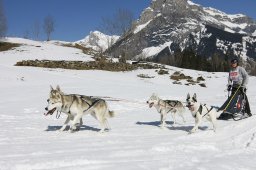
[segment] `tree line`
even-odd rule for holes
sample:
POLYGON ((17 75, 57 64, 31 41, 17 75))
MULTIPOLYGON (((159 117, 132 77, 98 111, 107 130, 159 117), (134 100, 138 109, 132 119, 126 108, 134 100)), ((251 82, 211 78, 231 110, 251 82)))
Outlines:
MULTIPOLYGON (((177 51, 174 53, 169 55, 165 55, 158 57, 148 59, 148 61, 156 62, 173 66, 181 68, 191 69, 203 71, 214 72, 228 72, 230 69, 230 61, 233 57, 232 58, 230 54, 222 55, 215 53, 211 56, 202 56, 197 54, 191 49, 186 49, 182 51, 177 51)), ((256 76, 256 63, 254 59, 250 58, 249 58, 245 61, 239 57, 238 57, 240 61, 239 60, 239 65, 245 68, 247 72, 251 75, 256 76)))
POLYGON ((4 13, 2 0, 0 0, 0 38, 4 37, 6 35, 7 29, 7 21, 6 17, 4 13))
POLYGON ((49 15, 47 15, 44 19, 42 24, 40 21, 41 20, 35 20, 33 24, 32 25, 30 30, 28 29, 24 31, 23 39, 24 38, 28 39, 30 38, 34 38, 32 39, 37 40, 41 39, 39 37, 41 33, 41 29, 45 33, 47 42, 48 41, 50 41, 52 33, 55 31, 55 20, 53 16, 49 15))
POLYGON ((216 53, 211 57, 207 57, 196 54, 192 49, 185 49, 182 51, 176 51, 175 53, 168 55, 166 55, 150 59, 151 61, 169 65, 182 68, 198 70, 202 71, 215 72, 225 72, 229 71, 230 65, 229 60, 230 62, 230 59, 227 55, 224 57, 216 53))

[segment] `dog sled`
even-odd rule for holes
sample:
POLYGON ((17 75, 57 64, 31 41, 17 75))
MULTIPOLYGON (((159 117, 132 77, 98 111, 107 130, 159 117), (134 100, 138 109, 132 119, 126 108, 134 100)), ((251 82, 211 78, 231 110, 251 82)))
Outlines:
POLYGON ((221 120, 227 120, 232 119, 236 121, 247 118, 251 116, 251 113, 248 113, 248 109, 249 105, 247 105, 248 100, 247 97, 246 92, 245 94, 241 88, 242 87, 238 87, 236 91, 230 95, 229 96, 227 100, 225 102, 218 110, 223 110, 223 112, 218 119, 221 120))

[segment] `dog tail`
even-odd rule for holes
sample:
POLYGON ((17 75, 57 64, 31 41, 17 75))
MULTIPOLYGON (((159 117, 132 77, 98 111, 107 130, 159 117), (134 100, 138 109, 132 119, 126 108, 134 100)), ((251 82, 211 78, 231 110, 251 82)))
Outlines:
POLYGON ((110 111, 109 109, 108 113, 108 117, 110 117, 111 118, 115 116, 115 112, 114 111, 110 111))

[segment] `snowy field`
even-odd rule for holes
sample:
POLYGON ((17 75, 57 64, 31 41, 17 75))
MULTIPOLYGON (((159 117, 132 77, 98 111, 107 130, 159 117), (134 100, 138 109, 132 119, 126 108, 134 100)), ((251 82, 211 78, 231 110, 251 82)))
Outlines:
MULTIPOLYGON (((153 70, 140 70, 129 72, 83 71, 26 67, 16 67, 12 65, 18 61, 25 59, 91 60, 90 56, 86 56, 76 49, 58 46, 44 42, 36 42, 12 38, 11 42, 21 42, 25 44, 8 52, 0 52, 0 100, 0 122, 1 126, 0 133, 0 170, 117 170, 136 170, 140 169, 153 170, 256 170, 256 116, 236 122, 232 121, 218 121, 217 133, 213 132, 211 124, 204 120, 199 131, 194 134, 188 135, 188 131, 194 126, 194 120, 187 109, 185 116, 187 122, 183 124, 181 119, 177 116, 178 124, 172 127, 172 116, 168 115, 167 128, 163 129, 159 128, 160 116, 154 108, 149 109, 145 102, 154 91, 163 99, 177 99, 185 102, 187 93, 197 93, 199 101, 210 105, 219 106, 226 100, 228 94, 225 90, 227 82, 227 73, 212 73, 181 69, 169 66, 169 75, 159 75, 153 70), (74 93, 92 96, 108 96, 123 99, 123 101, 108 101, 110 109, 118 113, 116 117, 109 119, 111 130, 105 133, 99 133, 99 123, 89 115, 83 117, 84 124, 79 132, 73 133, 57 131, 64 122, 67 115, 63 114, 56 120, 55 115, 46 117, 43 115, 50 89, 50 85, 59 85, 65 93, 74 93), (177 85, 173 84, 169 77, 173 72, 180 71, 195 78, 202 75, 206 80, 207 89, 197 85, 193 86, 177 85), (142 73, 156 77, 152 79, 142 79, 136 76, 142 73)), ((248 95, 251 105, 252 113, 256 113, 256 91, 255 87, 256 77, 250 77, 248 95)))

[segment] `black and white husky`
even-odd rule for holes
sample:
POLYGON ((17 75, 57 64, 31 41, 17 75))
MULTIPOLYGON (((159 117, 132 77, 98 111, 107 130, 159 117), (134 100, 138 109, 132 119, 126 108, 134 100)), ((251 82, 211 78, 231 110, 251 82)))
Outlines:
POLYGON ((212 123, 214 132, 216 132, 216 121, 218 117, 219 117, 222 112, 223 111, 218 111, 214 108, 210 106, 208 106, 204 104, 199 103, 197 100, 197 96, 194 92, 194 94, 192 98, 189 93, 187 96, 187 100, 186 98, 187 104, 187 106, 191 112, 192 115, 195 119, 195 125, 191 131, 190 132, 190 133, 194 133, 198 128, 203 119, 204 118, 205 118, 212 123))
POLYGON ((183 115, 185 111, 185 107, 183 106, 182 102, 175 100, 163 100, 159 98, 156 94, 152 94, 152 95, 147 102, 148 103, 150 108, 153 106, 155 107, 160 114, 161 116, 160 120, 161 122, 161 127, 164 128, 165 126, 166 117, 169 112, 171 113, 174 123, 172 124, 176 124, 176 120, 175 115, 178 114, 183 120, 184 123, 185 121, 185 119, 183 115))
POLYGON ((65 94, 61 91, 59 86, 57 86, 56 90, 51 87, 50 91, 50 95, 48 100, 48 106, 44 109, 48 112, 44 115, 54 114, 52 113, 56 110, 67 114, 67 118, 64 124, 60 130, 61 131, 65 130, 69 122, 71 121, 71 125, 69 131, 73 132, 71 131, 77 130, 77 126, 82 125, 82 116, 87 114, 91 114, 95 119, 99 121, 101 128, 100 132, 104 132, 104 131, 108 126, 107 118, 112 117, 114 116, 114 112, 109 110, 106 101, 102 99, 97 98, 93 98, 88 96, 72 94, 65 94))

